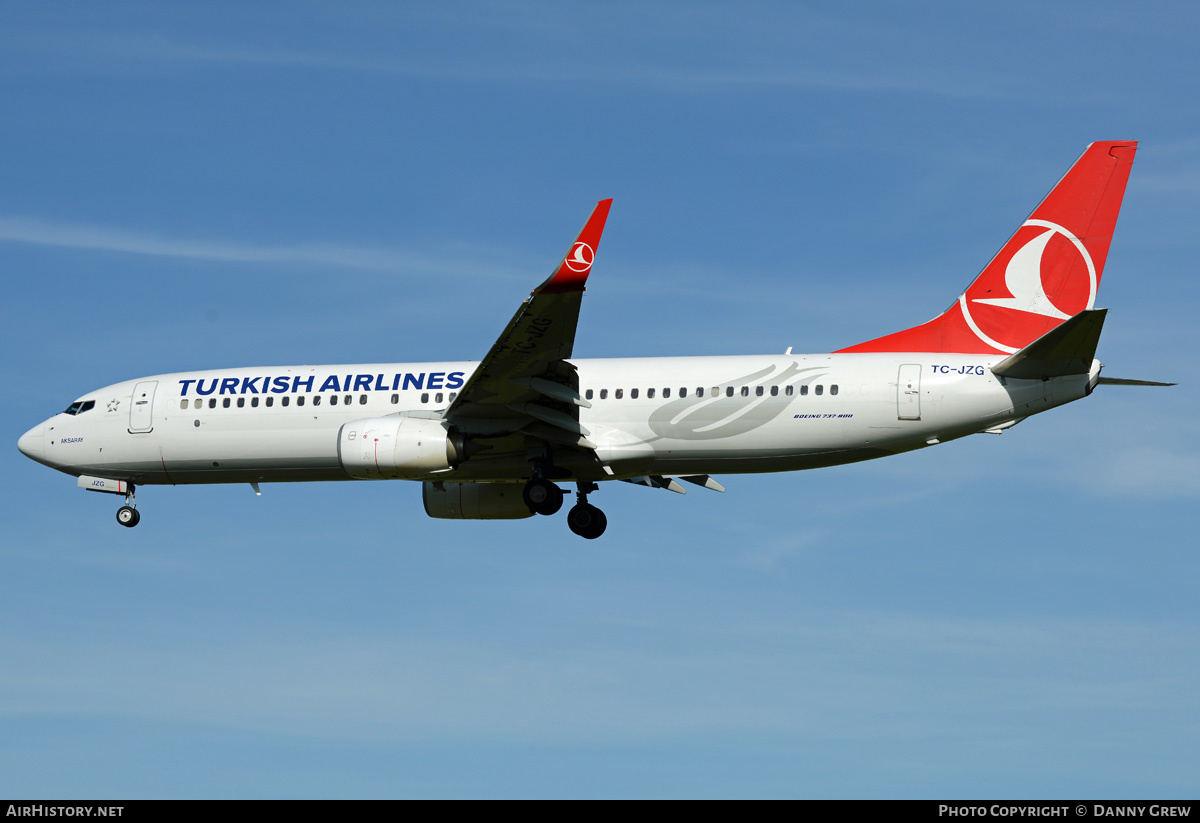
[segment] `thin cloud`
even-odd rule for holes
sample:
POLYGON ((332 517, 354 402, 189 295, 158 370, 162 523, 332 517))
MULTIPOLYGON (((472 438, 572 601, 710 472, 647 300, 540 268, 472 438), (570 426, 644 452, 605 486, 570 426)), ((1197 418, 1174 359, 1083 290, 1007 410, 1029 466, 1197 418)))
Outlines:
POLYGON ((944 76, 905 75, 898 73, 877 74, 826 69, 795 68, 707 69, 673 69, 646 66, 634 71, 626 71, 621 79, 686 90, 734 91, 757 87, 803 90, 872 93, 893 92, 969 98, 1010 96, 1002 90, 1003 78, 988 77, 977 82, 964 82, 944 76))
POLYGON ((246 65, 424 76, 446 76, 446 71, 432 68, 426 64, 360 55, 310 52, 285 49, 263 49, 232 46, 228 47, 178 41, 158 35, 149 37, 111 37, 99 38, 92 44, 95 51, 105 57, 166 62, 246 65))
POLYGON ((306 264, 375 271, 415 270, 443 274, 489 276, 515 279, 518 275, 474 263, 413 254, 393 249, 372 248, 331 243, 311 243, 262 245, 216 240, 201 240, 164 236, 111 227, 53 222, 14 216, 0 216, 0 241, 68 249, 93 250, 127 254, 233 263, 284 264, 306 264))
POLYGON ((229 642, 225 636, 174 639, 170 649, 148 649, 131 642, 64 642, 49 650, 43 642, 11 633, 0 636, 5 659, 21 661, 22 677, 0 673, 6 716, 45 713, 168 719, 184 714, 196 721, 262 731, 296 731, 337 738, 492 739, 552 742, 582 736, 595 740, 630 740, 723 731, 818 734, 850 739, 877 734, 881 725, 903 731, 915 710, 922 724, 937 724, 974 714, 980 697, 997 712, 1057 712, 1082 706, 1101 711, 1164 707, 1176 712, 1190 710, 1195 699, 1179 685, 1193 678, 1196 642, 1186 628, 1147 623, 938 619, 891 613, 846 612, 815 621, 721 625, 700 650, 627 649, 619 642, 547 648, 510 643, 497 648, 471 641, 332 635, 296 639, 264 635, 229 642), (938 662, 952 662, 958 672, 951 686, 938 675, 938 662), (86 694, 76 688, 83 678, 90 684, 86 694))
POLYGON ((883 73, 789 66, 725 67, 676 67, 650 64, 628 65, 618 69, 610 65, 521 64, 483 60, 476 63, 441 64, 426 60, 407 60, 371 55, 191 43, 156 35, 148 37, 104 37, 92 41, 91 50, 109 59, 239 66, 253 66, 394 75, 455 82, 486 83, 619 83, 675 91, 710 92, 736 92, 751 88, 872 93, 894 92, 965 98, 1005 98, 1017 95, 1020 89, 1009 88, 1006 76, 989 76, 967 79, 942 72, 906 74, 891 68, 883 73))
POLYGON ((1102 493, 1119 496, 1130 495, 1155 498, 1200 497, 1200 456, 1148 447, 1128 450, 1106 457, 1089 476, 1094 487, 1102 493))
POLYGON ((1169 172, 1140 175, 1136 183, 1139 189, 1151 192, 1180 192, 1191 193, 1200 191, 1200 169, 1183 169, 1177 168, 1169 172))

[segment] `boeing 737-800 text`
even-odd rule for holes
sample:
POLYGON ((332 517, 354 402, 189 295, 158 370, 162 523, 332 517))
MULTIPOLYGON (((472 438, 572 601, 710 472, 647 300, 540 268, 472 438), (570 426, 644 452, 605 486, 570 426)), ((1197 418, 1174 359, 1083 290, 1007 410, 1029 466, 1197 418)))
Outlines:
POLYGON ((581 299, 612 202, 601 200, 555 270, 523 303, 480 362, 243 368, 155 375, 91 391, 19 438, 19 450, 34 460, 76 477, 82 488, 125 496, 116 518, 127 527, 139 523, 134 487, 163 484, 263 483, 295 481, 406 479, 422 483, 425 510, 431 517, 494 519, 556 514, 564 502, 562 483, 575 483, 577 500, 566 516, 571 531, 588 539, 603 534, 607 518, 587 500, 603 480, 618 480, 684 493, 680 481, 723 492, 713 475, 810 469, 898 454, 980 432, 1001 432, 1033 415, 1086 396, 1100 383, 1150 384, 1104 378, 1094 357, 1106 310, 1093 307, 1136 147, 1135 141, 1094 142, 951 307, 927 323, 831 353, 682 358, 576 359, 573 347, 581 299))

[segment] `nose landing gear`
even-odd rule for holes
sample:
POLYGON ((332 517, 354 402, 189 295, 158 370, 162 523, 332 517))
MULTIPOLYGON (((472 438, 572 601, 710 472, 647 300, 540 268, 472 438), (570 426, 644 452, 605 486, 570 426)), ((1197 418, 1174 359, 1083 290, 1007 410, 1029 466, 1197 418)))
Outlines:
POLYGON ((133 484, 129 484, 126 494, 126 505, 119 508, 116 517, 117 521, 123 526, 131 528, 137 525, 140 521, 140 513, 137 511, 133 484))

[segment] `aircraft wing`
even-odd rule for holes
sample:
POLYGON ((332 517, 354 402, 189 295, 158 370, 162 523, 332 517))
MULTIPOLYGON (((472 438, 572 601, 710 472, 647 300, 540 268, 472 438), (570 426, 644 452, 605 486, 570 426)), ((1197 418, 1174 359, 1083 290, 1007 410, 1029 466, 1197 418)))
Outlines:
POLYGON ((610 198, 599 202, 577 237, 549 277, 526 298, 444 415, 462 429, 481 433, 519 430, 556 444, 593 448, 579 424, 578 408, 591 405, 579 395, 578 377, 574 366, 567 362, 572 354, 582 296, 612 202, 610 198))

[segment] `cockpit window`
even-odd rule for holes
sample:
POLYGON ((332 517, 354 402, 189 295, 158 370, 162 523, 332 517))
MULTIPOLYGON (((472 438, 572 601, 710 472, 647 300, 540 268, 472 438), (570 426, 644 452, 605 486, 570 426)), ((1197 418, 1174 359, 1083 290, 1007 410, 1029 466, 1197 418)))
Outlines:
POLYGON ((76 401, 69 406, 63 413, 70 415, 75 415, 83 413, 94 408, 95 404, 95 400, 89 400, 85 401, 76 401))

